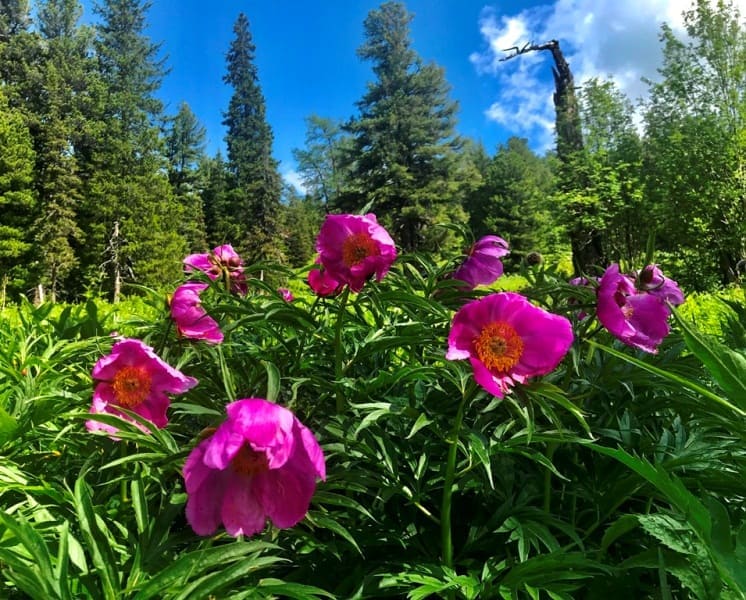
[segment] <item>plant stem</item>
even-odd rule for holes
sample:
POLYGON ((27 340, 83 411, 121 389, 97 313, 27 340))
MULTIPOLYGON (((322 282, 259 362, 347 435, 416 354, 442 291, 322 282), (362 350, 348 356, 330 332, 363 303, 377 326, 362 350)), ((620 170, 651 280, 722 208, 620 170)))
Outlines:
POLYGON ((336 413, 340 414, 346 409, 346 400, 342 391, 340 382, 343 372, 342 361, 343 363, 342 330, 346 307, 350 292, 349 287, 346 287, 342 294, 340 302, 335 331, 335 378, 337 387, 336 394, 336 413))
POLYGON ((453 568, 453 550, 451 520, 452 498, 456 467, 459 436, 464 414, 466 402, 468 395, 464 393, 460 402, 452 430, 450 435, 444 482, 441 510, 441 540, 443 565, 449 568, 453 568))
MULTIPOLYGON (((551 506, 551 482, 552 472, 547 468, 544 474, 544 490, 543 509, 545 513, 549 513, 551 506)), ((550 442, 547 444, 546 457, 551 464, 553 457, 558 445, 554 442, 550 442)))

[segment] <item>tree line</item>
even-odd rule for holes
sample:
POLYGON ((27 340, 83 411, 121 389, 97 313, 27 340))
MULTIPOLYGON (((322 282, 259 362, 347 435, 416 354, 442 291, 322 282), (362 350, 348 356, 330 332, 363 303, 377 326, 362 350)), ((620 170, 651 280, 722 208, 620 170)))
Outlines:
POLYGON ((175 115, 167 115, 156 94, 167 70, 158 45, 145 35, 149 2, 142 0, 102 0, 95 7, 96 25, 81 25, 79 0, 36 0, 33 23, 28 0, 2 0, 0 11, 0 272, 3 298, 25 293, 40 299, 73 299, 92 294, 117 298, 125 281, 160 287, 177 277, 183 255, 231 242, 248 262, 272 261, 300 267, 314 260, 313 240, 325 212, 374 211, 404 251, 438 252, 463 242, 444 224, 467 223, 477 236, 494 232, 510 241, 515 262, 534 250, 556 258, 576 251, 570 242, 576 231, 592 232, 597 260, 636 264, 655 246, 657 262, 689 289, 709 289, 736 279, 746 254, 746 26, 732 0, 697 0, 684 16, 688 36, 681 40, 667 24, 660 30, 664 61, 646 102, 636 107, 611 80, 593 79, 574 90, 581 143, 568 152, 534 153, 525 139, 511 138, 491 152, 457 133, 457 109, 441 66, 423 60, 412 46, 409 29, 413 16, 401 2, 386 2, 368 14, 358 56, 372 66, 372 80, 356 105, 357 114, 347 121, 313 114, 306 119, 306 145, 293 152, 307 192, 303 196, 282 181, 272 150, 273 137, 260 84, 249 20, 240 13, 227 54, 224 81, 233 91, 223 115, 226 154, 206 155, 204 129, 185 102, 175 115))

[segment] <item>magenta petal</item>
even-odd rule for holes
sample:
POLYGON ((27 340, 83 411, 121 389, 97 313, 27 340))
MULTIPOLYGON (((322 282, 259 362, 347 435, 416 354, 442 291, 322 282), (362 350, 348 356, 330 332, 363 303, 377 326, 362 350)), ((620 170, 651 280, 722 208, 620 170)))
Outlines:
POLYGON ((315 489, 315 479, 313 474, 296 468, 292 461, 277 470, 271 470, 256 476, 255 480, 256 490, 261 503, 274 525, 280 528, 287 528, 295 525, 303 519, 307 512, 315 489))
POLYGON ((506 390, 507 391, 503 378, 497 380, 490 371, 486 368, 482 362, 475 358, 470 358, 470 362, 473 368, 475 381, 490 393, 502 399, 506 390))
POLYGON ((183 263, 185 266, 185 271, 190 272, 197 270, 201 271, 207 274, 210 278, 214 280, 218 278, 218 274, 214 270, 214 266, 210 259, 209 254, 205 253, 201 254, 192 254, 183 259, 183 263))
POLYGON ((557 367, 568 351, 573 341, 572 327, 569 321, 564 317, 550 313, 532 304, 520 294, 504 292, 489 295, 466 304, 455 314, 449 335, 446 358, 450 360, 468 358, 473 368, 475 380, 489 392, 502 398, 515 383, 524 383, 527 378, 547 374, 557 367), (482 361, 476 347, 476 342, 483 332, 495 324, 500 324, 520 339, 520 355, 510 368, 503 371, 491 370, 482 361))
MULTIPOLYGON (((332 278, 344 285, 348 285, 352 291, 360 291, 368 279, 374 276, 379 281, 385 276, 397 255, 395 245, 387 231, 379 225, 374 215, 370 214, 364 216, 347 214, 337 215, 327 215, 317 238, 316 247, 319 253, 319 261, 332 278), (360 237, 368 241, 367 255, 358 259, 354 264, 345 264, 345 243, 353 237, 360 237)), ((308 281, 313 286, 315 282, 308 281)))
POLYGON ((151 394, 147 402, 141 404, 130 409, 135 413, 150 421, 158 428, 164 428, 168 423, 167 411, 170 405, 170 401, 167 395, 163 394, 151 394))
POLYGON ((320 479, 325 480, 326 476, 325 460, 322 449, 312 432, 296 418, 295 422, 294 431, 297 440, 299 435, 307 458, 316 474, 320 479))
POLYGON ((234 537, 240 535, 250 536, 263 530, 266 522, 265 507, 261 504, 259 491, 254 489, 257 484, 257 480, 261 475, 251 477, 235 475, 228 480, 221 508, 222 521, 228 533, 234 537))
POLYGON ((207 467, 204 463, 204 458, 205 450, 209 440, 202 440, 190 453, 185 463, 183 470, 184 479, 187 493, 191 493, 197 490, 210 475, 217 470, 207 467))
POLYGON ((290 527, 302 519, 306 512, 315 489, 317 477, 324 478, 326 474, 323 453, 313 434, 287 409, 260 398, 240 399, 227 406, 227 418, 209 439, 202 442, 190 453, 184 468, 185 484, 189 498, 187 516, 197 534, 210 535, 222 523, 229 535, 252 535, 263 530, 268 517, 279 527, 290 527))
POLYGON ((226 409, 236 431, 240 432, 244 439, 248 441, 253 449, 257 451, 262 451, 266 454, 271 470, 281 467, 292 453, 295 442, 293 434, 293 427, 295 418, 292 412, 283 407, 260 398, 250 398, 236 401, 228 405, 226 409))
POLYGON ((221 503, 225 493, 225 479, 220 471, 211 470, 210 474, 205 477, 203 483, 193 491, 189 493, 186 508, 186 518, 195 533, 202 536, 213 535, 222 522, 221 511, 221 503))
POLYGON ((229 420, 222 423, 208 440, 205 449, 205 453, 204 462, 208 467, 220 470, 227 469, 233 459, 245 443, 245 439, 241 432, 236 430, 233 423, 229 420))

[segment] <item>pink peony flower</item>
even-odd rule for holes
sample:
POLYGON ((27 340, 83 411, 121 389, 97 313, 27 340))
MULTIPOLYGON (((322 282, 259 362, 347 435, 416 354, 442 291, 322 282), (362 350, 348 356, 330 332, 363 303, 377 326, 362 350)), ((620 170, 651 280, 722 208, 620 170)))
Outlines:
POLYGON ((320 254, 319 259, 331 278, 349 286, 352 291, 359 292, 369 278, 375 275, 378 282, 386 275, 397 255, 395 244, 386 230, 378 224, 375 215, 369 214, 364 216, 345 214, 342 215, 327 215, 317 238, 316 247, 320 254))
POLYGON ((309 271, 308 278, 308 283, 312 290, 318 295, 323 297, 334 296, 338 295, 342 291, 344 284, 340 282, 330 275, 328 271, 320 264, 320 259, 317 258, 316 263, 320 265, 318 268, 314 268, 309 271))
POLYGON ((191 339, 203 340, 209 343, 217 344, 223 342, 223 335, 217 322, 209 316, 200 304, 200 293, 208 287, 207 283, 188 282, 178 287, 169 302, 171 316, 175 323, 179 335, 191 339))
POLYGON ((681 304, 686 300, 676 281, 670 279, 664 276, 661 270, 654 263, 643 268, 639 273, 637 281, 639 289, 659 297, 664 301, 676 306, 681 304))
POLYGON ((467 258, 453 274, 453 278, 466 282, 471 290, 478 285, 488 285, 496 281, 503 273, 503 263, 498 259, 510 253, 508 243, 503 239, 494 235, 481 237, 470 249, 467 258))
POLYGON ((311 432, 287 409, 259 397, 235 401, 227 406, 227 418, 210 437, 202 441, 189 455, 183 470, 188 498, 186 509, 187 520, 197 535, 212 535, 221 524, 231 536, 252 535, 264 529, 268 517, 277 528, 290 528, 304 518, 315 490, 317 478, 326 479, 325 462, 322 450, 311 432))
POLYGON ((597 292, 597 316, 602 325, 613 335, 625 344, 652 353, 656 353, 658 345, 669 332, 668 320, 669 310, 662 298, 655 294, 637 290, 633 279, 619 272, 619 265, 615 263, 609 266, 602 277, 597 292))
POLYGON ((285 302, 293 302, 294 300, 294 296, 290 290, 286 288, 278 288, 277 292, 282 298, 285 302))
POLYGON ((244 295, 247 293, 247 289, 242 260, 230 244, 215 247, 212 252, 201 254, 193 254, 186 257, 183 261, 187 274, 196 270, 204 272, 212 280, 224 279, 231 291, 244 295))
MULTIPOLYGON (((92 371, 92 378, 98 382, 94 390, 92 406, 90 412, 95 414, 108 413, 130 420, 119 408, 125 408, 151 421, 157 427, 164 428, 168 421, 166 414, 170 401, 167 394, 182 394, 199 383, 196 379, 186 376, 160 359, 149 346, 137 339, 123 339, 113 346, 110 354, 99 359, 92 371)), ((103 430, 111 434, 116 432, 117 428, 90 419, 85 425, 89 431, 103 430)))
POLYGON ((473 368, 476 381, 489 392, 502 398, 516 382, 523 383, 530 377, 547 374, 556 368, 569 349, 574 339, 570 322, 564 317, 550 313, 532 304, 521 294, 502 292, 489 295, 466 304, 455 314, 448 339, 448 350, 445 358, 450 360, 469 359, 473 368))

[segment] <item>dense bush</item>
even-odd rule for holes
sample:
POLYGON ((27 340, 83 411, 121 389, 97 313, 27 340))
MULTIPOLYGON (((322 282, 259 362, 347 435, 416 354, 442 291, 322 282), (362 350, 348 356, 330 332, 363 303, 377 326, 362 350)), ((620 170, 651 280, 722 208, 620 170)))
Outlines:
POLYGON ((521 292, 535 305, 571 320, 575 342, 556 371, 516 386, 501 400, 476 384, 469 361, 445 359, 453 315, 466 301, 491 294, 486 288, 468 292, 450 276, 458 262, 436 265, 423 255, 404 255, 380 282, 367 281, 360 292, 321 297, 302 291, 304 274, 277 269, 276 276, 289 278, 297 299, 289 303, 259 279, 260 266, 245 268, 248 294, 233 293, 196 271, 191 278, 211 284, 201 295, 201 307, 218 322, 225 338, 220 345, 179 337, 164 298, 153 292, 124 312, 92 303, 64 308, 24 305, 4 314, 0 330, 0 596, 7 598, 361 598, 742 598, 746 592, 745 481, 746 442, 746 314, 742 304, 718 305, 722 320, 703 320, 684 303, 673 330, 653 355, 622 345, 596 322, 594 288, 572 286, 547 263, 525 267, 521 292), (290 408, 318 439, 326 457, 326 480, 319 483, 306 518, 295 527, 282 530, 270 525, 258 537, 234 539, 221 530, 208 538, 195 535, 185 517, 184 459, 222 421, 228 402, 257 396, 290 408), (116 335, 141 339, 168 364, 200 382, 189 391, 172 399, 165 429, 111 415, 90 416, 93 365, 117 343, 116 335), (89 419, 117 427, 116 438, 86 430, 89 419), (699 333, 691 320, 719 331, 720 340, 699 333))

